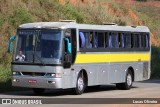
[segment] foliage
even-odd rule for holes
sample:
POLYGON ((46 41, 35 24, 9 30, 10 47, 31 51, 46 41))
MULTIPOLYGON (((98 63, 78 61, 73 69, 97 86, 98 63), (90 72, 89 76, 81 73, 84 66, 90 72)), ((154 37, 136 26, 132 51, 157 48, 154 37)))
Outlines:
POLYGON ((4 18, 2 14, 0 14, 0 25, 1 27, 4 21, 4 18))
POLYGON ((33 21, 31 14, 27 12, 24 8, 17 8, 19 9, 15 9, 13 12, 13 14, 10 18, 11 24, 14 26, 18 26, 20 24, 28 23, 33 21))
POLYGON ((10 66, 7 67, 7 68, 1 65, 0 66, 0 82, 5 82, 9 80, 10 80, 11 76, 10 66))
POLYGON ((152 51, 151 56, 152 54, 151 59, 151 72, 152 70, 151 74, 151 78, 160 78, 160 65, 159 67, 160 63, 160 47, 158 47, 152 46, 152 51))

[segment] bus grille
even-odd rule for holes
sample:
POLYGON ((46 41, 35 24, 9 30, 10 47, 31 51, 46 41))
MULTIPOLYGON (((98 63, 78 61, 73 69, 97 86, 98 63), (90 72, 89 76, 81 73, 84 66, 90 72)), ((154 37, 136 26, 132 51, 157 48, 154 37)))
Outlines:
POLYGON ((147 79, 148 77, 148 62, 145 62, 143 66, 143 78, 147 79))
POLYGON ((45 74, 46 73, 36 72, 20 72, 25 76, 44 76, 45 74))

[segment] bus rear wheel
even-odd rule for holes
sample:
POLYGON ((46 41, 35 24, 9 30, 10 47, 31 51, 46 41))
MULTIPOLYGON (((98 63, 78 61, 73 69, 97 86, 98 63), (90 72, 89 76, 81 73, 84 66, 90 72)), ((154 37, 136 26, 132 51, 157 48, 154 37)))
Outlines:
POLYGON ((125 82, 123 83, 117 83, 116 86, 117 89, 129 90, 132 86, 133 82, 133 75, 131 71, 129 69, 126 75, 125 82))
POLYGON ((33 88, 33 92, 37 95, 42 95, 44 93, 45 89, 41 88, 33 88))
POLYGON ((76 87, 74 89, 75 94, 77 95, 81 95, 84 91, 86 87, 85 76, 84 78, 83 73, 80 73, 78 76, 76 84, 76 87))

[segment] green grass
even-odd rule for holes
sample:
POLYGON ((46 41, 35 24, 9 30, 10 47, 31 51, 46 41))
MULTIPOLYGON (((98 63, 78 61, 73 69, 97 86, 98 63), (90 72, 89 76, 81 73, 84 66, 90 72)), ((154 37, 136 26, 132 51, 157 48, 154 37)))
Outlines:
POLYGON ((1 64, 0 67, 0 93, 9 91, 13 91, 10 89, 12 89, 11 84, 11 80, 10 82, 11 78, 11 74, 10 67, 7 68, 2 66, 1 64))
POLYGON ((10 66, 6 67, 5 67, 1 65, 0 66, 0 93, 8 92, 19 91, 25 90, 23 91, 28 90, 30 89, 27 88, 13 87, 11 81, 11 74, 12 76, 10 66))
POLYGON ((10 78, 11 80, 11 74, 10 67, 5 68, 7 67, 2 67, 2 65, 0 65, 0 82, 5 82, 9 80, 10 78))
POLYGON ((150 6, 150 7, 143 5, 144 6, 139 5, 137 6, 136 6, 133 8, 132 9, 137 12, 138 17, 142 20, 143 24, 144 25, 148 26, 151 31, 157 40, 160 38, 159 35, 159 31, 158 31, 160 28, 160 13, 159 15, 160 8, 150 6))

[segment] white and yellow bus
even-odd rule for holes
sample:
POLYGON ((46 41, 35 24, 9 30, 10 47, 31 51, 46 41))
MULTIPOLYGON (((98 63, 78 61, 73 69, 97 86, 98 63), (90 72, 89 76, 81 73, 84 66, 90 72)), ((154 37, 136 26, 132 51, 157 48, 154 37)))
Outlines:
POLYGON ((151 71, 150 68, 151 51, 150 42, 150 32, 148 28, 144 26, 128 26, 106 25, 101 25, 79 24, 75 22, 65 21, 59 22, 43 22, 29 23, 20 25, 17 31, 14 53, 12 63, 12 86, 33 88, 33 91, 37 94, 43 93, 45 89, 60 89, 73 88, 76 95, 82 94, 87 86, 94 86, 108 84, 116 84, 117 89, 131 89, 133 81, 140 81, 145 80, 150 78, 151 71))

